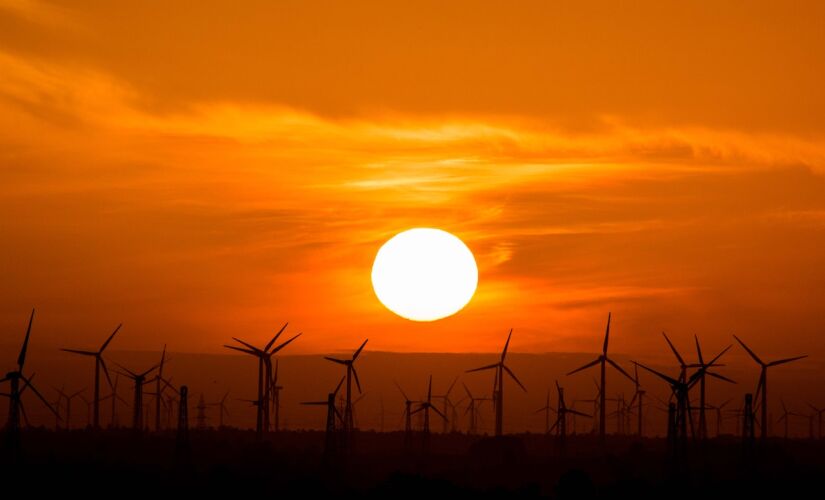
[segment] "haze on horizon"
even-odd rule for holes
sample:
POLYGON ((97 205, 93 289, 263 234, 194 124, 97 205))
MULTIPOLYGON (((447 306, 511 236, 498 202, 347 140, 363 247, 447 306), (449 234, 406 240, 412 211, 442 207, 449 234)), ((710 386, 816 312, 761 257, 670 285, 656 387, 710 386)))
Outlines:
POLYGON ((228 2, 68 2, 0 1, 0 348, 16 353, 31 307, 37 308, 32 345, 41 348, 97 346, 118 323, 125 323, 115 349, 215 352, 234 334, 255 341, 267 338, 287 320, 292 332, 305 332, 289 354, 352 350, 367 336, 373 351, 497 352, 512 326, 515 352, 593 352, 599 348, 608 311, 613 313, 611 349, 624 353, 662 352, 661 330, 685 340, 698 333, 710 351, 728 344, 736 332, 767 356, 824 355, 825 237, 825 35, 823 2, 639 2, 621 6, 608 1, 563 3, 425 2, 404 6, 375 2, 319 5, 314 1, 249 3, 243 10, 228 2), (370 267, 379 245, 401 230, 422 226, 438 227, 459 236, 474 252, 480 270, 477 294, 461 313, 433 323, 415 323, 396 317, 376 300, 370 282, 370 267))

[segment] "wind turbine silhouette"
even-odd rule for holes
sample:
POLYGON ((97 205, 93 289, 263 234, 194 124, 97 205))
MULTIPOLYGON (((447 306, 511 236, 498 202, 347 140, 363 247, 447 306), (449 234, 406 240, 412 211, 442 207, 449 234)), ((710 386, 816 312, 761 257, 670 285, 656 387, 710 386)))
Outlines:
POLYGON ((503 393, 504 371, 527 393, 527 390, 510 368, 505 365, 505 360, 513 330, 511 327, 507 339, 499 360, 497 363, 492 364, 469 370, 466 373, 488 370, 489 369, 495 369, 495 375, 494 392, 493 396, 495 408, 495 436, 498 437, 502 436, 503 430, 503 416, 504 402, 503 393))
POLYGON ((804 355, 788 358, 786 358, 770 362, 764 362, 741 340, 736 335, 732 335, 735 339, 745 350, 760 367, 761 371, 756 391, 757 396, 760 398, 761 412, 760 439, 763 440, 767 438, 768 417, 767 384, 767 376, 768 368, 802 359, 808 356, 804 355))
POLYGON ((703 440, 707 439, 706 402, 706 375, 725 381, 729 383, 736 384, 734 380, 717 373, 710 371, 711 365, 705 364, 698 338, 698 336, 694 335, 698 360, 698 366, 704 369, 699 378, 700 388, 699 419, 699 439, 703 440))
POLYGON ((302 402, 301 405, 306 405, 325 406, 327 411, 326 421, 325 442, 325 448, 324 452, 327 457, 331 456, 336 450, 336 418, 340 422, 344 422, 343 417, 336 407, 335 401, 337 394, 341 387, 344 381, 347 377, 343 376, 333 391, 328 394, 326 401, 318 401, 302 402))
POLYGON ((608 357, 608 349, 611 315, 609 312, 602 353, 595 360, 567 373, 568 376, 584 370, 596 365, 600 365, 599 420, 599 436, 601 441, 605 440, 606 426, 606 363, 608 363, 627 378, 635 383, 634 379, 618 364, 608 357))
POLYGON ((436 406, 432 404, 432 375, 430 375, 426 400, 420 402, 420 406, 412 412, 414 414, 419 412, 423 412, 423 436, 425 453, 427 450, 428 452, 430 432, 430 416, 429 411, 432 410, 444 420, 447 420, 446 415, 439 410, 436 406))
POLYGON ((345 405, 343 417, 343 427, 347 448, 349 444, 349 436, 353 429, 352 406, 352 379, 354 378, 359 394, 361 391, 361 387, 357 372, 354 367, 354 363, 364 348, 369 339, 366 339, 356 351, 350 359, 342 359, 325 356, 324 359, 346 366, 346 380, 345 405))
POLYGON ((272 356, 284 348, 301 335, 301 332, 276 347, 272 347, 288 325, 287 322, 266 345, 263 349, 258 348, 236 337, 232 339, 244 346, 243 348, 235 346, 225 345, 223 347, 255 356, 258 360, 258 374, 256 432, 257 437, 260 439, 265 431, 268 432, 269 428, 269 402, 272 371, 272 367, 271 360, 272 356))
POLYGON ((112 333, 105 341, 97 351, 92 351, 64 348, 60 350, 80 355, 93 357, 95 361, 93 404, 93 414, 92 425, 94 429, 100 429, 99 420, 100 390, 100 375, 101 367, 111 389, 112 383, 109 373, 102 355, 106 348, 118 332, 123 324, 119 324, 112 333))
POLYGON ((143 372, 137 373, 130 370, 122 365, 115 363, 124 371, 120 373, 134 381, 133 425, 133 430, 137 432, 142 432, 144 428, 143 387, 145 383, 151 382, 151 380, 146 380, 147 375, 159 367, 159 365, 155 365, 143 372))
POLYGON ((229 395, 230 391, 227 391, 224 395, 219 401, 214 403, 210 403, 211 406, 217 406, 219 411, 219 429, 224 428, 224 416, 225 414, 228 418, 230 415, 226 407, 225 403, 229 395))
POLYGON ((546 397, 545 405, 534 412, 535 413, 545 412, 545 434, 550 434, 552 429, 550 421, 550 412, 557 412, 550 404, 550 390, 548 389, 546 397))
POLYGON ((24 341, 17 359, 17 369, 9 372, 0 380, 0 383, 8 381, 10 386, 8 396, 10 401, 9 408, 9 415, 7 425, 7 430, 12 445, 16 450, 19 445, 20 416, 22 407, 20 381, 22 380, 53 414, 58 415, 54 409, 31 382, 31 379, 26 377, 23 373, 35 310, 32 309, 24 341))

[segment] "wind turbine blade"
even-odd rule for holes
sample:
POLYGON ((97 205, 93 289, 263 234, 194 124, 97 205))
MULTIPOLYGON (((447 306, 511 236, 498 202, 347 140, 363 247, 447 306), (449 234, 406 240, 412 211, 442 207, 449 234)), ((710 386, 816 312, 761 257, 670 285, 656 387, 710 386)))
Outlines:
POLYGON ((35 386, 31 384, 30 380, 24 377, 23 377, 32 391, 54 415, 60 418, 58 413, 46 399, 42 395, 35 386))
POLYGON ((445 398, 449 398, 448 397, 458 380, 458 377, 455 377, 453 381, 446 392, 444 396, 445 398))
POLYGON ((94 356, 98 353, 92 351, 80 350, 64 348, 62 348, 59 350, 66 352, 72 353, 89 356, 94 356))
POLYGON ((312 401, 308 402, 302 402, 299 404, 304 405, 323 405, 325 406, 329 403, 326 401, 312 401))
POLYGON ((609 334, 610 329, 611 317, 612 313, 610 312, 609 312, 604 341, 603 346, 603 355, 607 355, 606 354, 608 350, 609 334))
POLYGON ((19 390, 19 394, 22 396, 26 389, 31 383, 31 382, 35 377, 36 373, 32 373, 32 374, 25 382, 24 386, 19 390))
POLYGON ((406 401, 410 400, 409 399, 401 387, 398 383, 394 381, 395 386, 396 386, 401 393, 405 400, 406 401))
POLYGON ((502 367, 525 392, 527 392, 526 388, 520 381, 512 371, 507 366, 502 364, 502 367))
POLYGON ((467 384, 462 383, 462 385, 469 398, 470 398, 472 401, 473 397, 469 389, 466 385, 467 384))
POLYGON ((283 332, 287 326, 288 322, 283 325, 283 326, 273 337, 266 345, 264 349, 265 352, 268 352, 271 347, 277 340, 283 332))
POLYGON ((368 341, 368 339, 365 339, 365 340, 352 356, 352 361, 354 361, 360 354, 364 348, 368 341))
POLYGON ((224 345, 224 347, 233 350, 241 352, 248 354, 257 356, 259 354, 255 351, 238 347, 228 345, 224 345))
POLYGON ((270 356, 278 352, 284 348, 303 334, 299 333, 294 336, 283 343, 276 347, 270 352, 269 353, 270 356))
POLYGON ((595 360, 580 367, 567 373, 568 376, 596 365, 597 364, 601 362, 601 357, 600 357, 595 360))
POLYGON ((798 356, 790 358, 787 358, 775 361, 768 363, 769 367, 787 363, 802 359, 808 357, 807 355, 801 355, 803 356, 798 356))
POLYGON ((277 385, 279 368, 279 361, 280 360, 276 359, 275 367, 273 377, 273 386, 277 385))
POLYGON ((635 382, 633 378, 623 369, 616 363, 611 359, 607 357, 605 357, 605 359, 610 365, 616 369, 630 380, 633 382, 635 382))
POLYGON ((725 381, 731 383, 736 384, 737 382, 727 377, 717 373, 708 371, 707 370, 706 375, 725 381))
POLYGON ((18 365, 18 371, 22 373, 27 351, 27 349, 31 331, 35 310, 33 307, 31 314, 23 344, 17 361, 18 365))
POLYGON ((156 369, 160 366, 160 364, 156 364, 139 375, 142 377, 144 377, 156 369))
POLYGON ((693 377, 701 377, 700 373, 706 371, 708 367, 715 366, 716 361, 724 355, 732 346, 731 344, 724 349, 717 355, 706 365, 700 368, 698 372, 693 375, 693 377))
POLYGON ((345 365, 347 365, 349 361, 325 356, 324 359, 340 364, 345 365))
POLYGON ((508 334, 508 337, 501 355, 500 362, 504 363, 503 362, 507 353, 513 329, 511 328, 508 334))
POLYGON ((337 395, 337 394, 346 378, 345 376, 341 378, 341 379, 337 385, 334 391, 333 390, 333 395, 337 395))
POLYGON ((697 352, 699 363, 704 366, 704 363, 700 345, 697 334, 696 336, 695 334, 694 336, 697 352))
POLYGON ((101 355, 96 358, 96 362, 100 363, 101 366, 110 388, 112 387, 112 381, 105 362, 101 355))
POLYGON ((668 337, 665 332, 662 332, 663 335, 670 348, 679 362, 680 366, 685 366, 685 363, 683 359, 677 350, 668 337))
POLYGON ((363 392, 362 391, 359 378, 356 370, 354 366, 350 365, 350 369, 352 370, 352 374, 355 381, 359 393, 363 392))
POLYGON ((766 364, 762 362, 762 361, 746 344, 735 335, 733 335, 734 338, 758 364, 762 365, 766 364))
POLYGON ((676 386, 680 383, 676 380, 655 370, 644 365, 640 363, 634 362, 634 363, 646 370, 654 374, 667 382, 672 386, 676 386))
POLYGON ((592 416, 588 414, 575 410, 571 409, 567 409, 566 408, 565 413, 569 413, 588 418, 592 418, 592 416))
POLYGON ((260 355, 264 352, 252 345, 236 337, 232 337, 232 339, 248 348, 249 349, 260 355))
POLYGON ((133 377, 134 378, 138 377, 138 375, 134 372, 116 362, 114 363, 120 368, 125 371, 124 375, 133 377))
POLYGON ((431 406, 430 409, 436 412, 442 419, 446 421, 448 420, 446 416, 435 406, 431 406))
POLYGON ((466 373, 481 371, 496 368, 499 366, 499 362, 494 364, 488 365, 478 368, 467 370, 466 369, 466 373))
POLYGON ((432 386, 432 375, 430 375, 429 378, 427 396, 427 404, 430 404, 431 400, 432 386))
POLYGON ((98 353, 102 353, 106 348, 118 332, 122 325, 122 323, 121 322, 103 344, 99 350, 98 353))
POLYGON ((159 365, 159 374, 162 374, 163 369, 166 359, 166 344, 164 344, 162 352, 161 359, 159 365))

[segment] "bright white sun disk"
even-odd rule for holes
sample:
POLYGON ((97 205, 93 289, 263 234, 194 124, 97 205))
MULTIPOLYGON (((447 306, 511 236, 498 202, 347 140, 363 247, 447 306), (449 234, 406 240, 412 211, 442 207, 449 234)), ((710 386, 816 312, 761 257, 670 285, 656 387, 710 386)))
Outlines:
POLYGON ((378 250, 372 269, 372 281, 375 292, 381 303, 399 316, 416 321, 432 321, 452 315, 462 309, 471 299, 477 287, 478 271, 472 252, 459 238, 443 230, 431 228, 415 228, 400 233, 389 240, 378 250))

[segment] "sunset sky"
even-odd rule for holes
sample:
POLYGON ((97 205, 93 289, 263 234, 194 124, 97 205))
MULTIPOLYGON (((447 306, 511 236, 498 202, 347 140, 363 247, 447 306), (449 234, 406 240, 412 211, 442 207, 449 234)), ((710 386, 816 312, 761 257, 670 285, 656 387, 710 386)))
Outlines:
POLYGON ((709 352, 728 344, 734 332, 774 357, 800 354, 825 355, 825 15, 825 2, 647 2, 350 2, 82 2, 0 1, 0 347, 17 349, 31 308, 36 306, 35 341, 39 346, 96 346, 119 322, 125 324, 116 348, 216 352, 232 335, 265 339, 285 322, 304 334, 291 353, 316 353, 355 348, 368 336, 372 351, 498 352, 511 326, 515 352, 596 351, 609 310, 614 314, 615 350, 626 353, 662 352, 661 330, 686 343, 695 332, 707 340, 709 352), (479 269, 478 291, 467 307, 452 318, 416 324, 394 315, 377 301, 370 282, 371 262, 383 241, 411 227, 438 227, 459 236, 475 254, 479 269))

